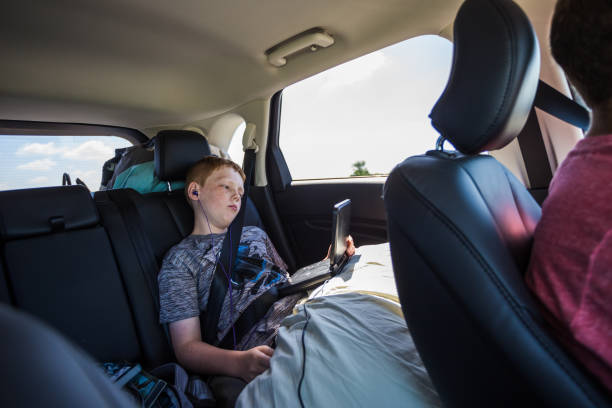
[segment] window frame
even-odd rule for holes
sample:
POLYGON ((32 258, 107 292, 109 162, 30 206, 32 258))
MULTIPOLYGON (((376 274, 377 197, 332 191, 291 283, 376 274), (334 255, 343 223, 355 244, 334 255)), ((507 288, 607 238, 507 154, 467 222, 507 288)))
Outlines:
POLYGON ((81 124, 58 123, 52 122, 41 122, 6 120, 0 120, 0 134, 43 136, 114 136, 124 138, 134 145, 146 142, 150 139, 144 133, 135 129, 115 126, 103 125, 81 124))

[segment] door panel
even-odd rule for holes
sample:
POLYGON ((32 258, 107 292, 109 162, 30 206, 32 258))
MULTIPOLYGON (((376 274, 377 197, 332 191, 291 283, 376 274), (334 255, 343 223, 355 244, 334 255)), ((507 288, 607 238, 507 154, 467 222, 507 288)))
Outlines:
POLYGON ((332 210, 334 204, 347 198, 352 199, 350 232, 354 239, 357 246, 387 242, 386 219, 382 197, 383 186, 386 178, 378 177, 377 178, 334 180, 322 180, 294 182, 281 192, 274 193, 277 209, 291 246, 295 255, 298 268, 323 259, 331 242, 332 210))

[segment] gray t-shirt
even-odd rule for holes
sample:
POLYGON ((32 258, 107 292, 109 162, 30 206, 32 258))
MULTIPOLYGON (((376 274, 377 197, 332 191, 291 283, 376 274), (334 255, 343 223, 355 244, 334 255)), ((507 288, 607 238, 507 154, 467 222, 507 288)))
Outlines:
MULTIPOLYGON (((165 257, 158 278, 160 297, 160 323, 169 323, 197 316, 206 311, 210 288, 214 275, 217 259, 220 253, 225 234, 211 234, 209 235, 190 235, 169 250, 165 257)), ((227 292, 222 305, 217 334, 218 341, 224 338, 244 310, 256 299, 270 288, 287 280, 287 266, 278 254, 266 233, 258 227, 248 226, 243 228, 237 259, 249 258, 263 260, 255 270, 245 271, 241 268, 240 282, 232 282, 232 290, 227 292)), ((239 349, 247 349, 257 345, 272 344, 281 320, 290 313, 300 296, 296 295, 283 298, 274 303, 264 318, 240 339, 236 339, 239 349)))

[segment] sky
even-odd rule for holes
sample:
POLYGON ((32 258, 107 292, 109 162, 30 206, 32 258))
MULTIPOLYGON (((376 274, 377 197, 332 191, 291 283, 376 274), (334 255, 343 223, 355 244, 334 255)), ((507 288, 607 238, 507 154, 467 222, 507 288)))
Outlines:
POLYGON ((447 40, 437 36, 422 36, 402 42, 359 58, 290 86, 284 90, 279 141, 293 179, 336 177, 347 177, 353 172, 353 162, 364 160, 370 173, 389 173, 394 166, 408 156, 423 153, 434 148, 438 134, 431 126, 428 114, 443 90, 448 78, 452 60, 452 44, 447 40))
POLYGON ((84 181, 91 191, 99 190, 103 163, 114 156, 114 148, 128 147, 131 143, 123 138, 99 136, 95 137, 75 136, 6 136, 0 137, 0 150, 2 158, 0 162, 0 190, 14 189, 61 185, 63 172, 68 172, 74 184, 77 177, 84 181))
MULTIPOLYGON (((294 179, 337 177, 348 177, 354 170, 352 163, 364 160, 370 173, 387 173, 406 157, 433 149, 438 135, 431 126, 428 115, 446 83, 451 65, 452 43, 438 36, 422 36, 405 41, 356 59, 292 85, 284 90, 281 115, 280 144, 294 179)), ((114 149, 129 146, 129 141, 118 137, 48 136, 9 136, 0 136, 0 190, 60 185, 63 173, 67 172, 74 182, 77 177, 83 180, 93 192, 99 188, 103 163, 114 155, 114 149)), ((231 157, 241 162, 242 126, 236 130, 229 151, 231 157)))

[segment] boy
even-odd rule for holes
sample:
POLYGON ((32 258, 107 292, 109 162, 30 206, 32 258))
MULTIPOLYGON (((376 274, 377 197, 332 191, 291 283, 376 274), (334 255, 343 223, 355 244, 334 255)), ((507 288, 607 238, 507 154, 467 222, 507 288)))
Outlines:
MULTIPOLYGON (((194 213, 194 228, 192 234, 171 249, 166 255, 158 279, 160 291, 160 323, 168 323, 173 346, 178 362, 193 372, 238 377, 248 382, 269 367, 269 361, 273 353, 272 345, 281 320, 291 312, 300 295, 289 296, 279 300, 272 305, 264 318, 240 339, 235 339, 236 350, 225 350, 203 342, 201 338, 199 315, 206 308, 211 284, 225 234, 240 209, 245 176, 241 168, 231 161, 210 155, 196 163, 187 173, 185 193, 194 213)), ((240 240, 239 257, 250 260, 250 264, 258 265, 258 269, 248 276, 239 277, 239 282, 233 282, 225 297, 219 318, 217 340, 221 339, 228 333, 232 335, 231 326, 249 304, 272 286, 285 282, 287 278, 286 265, 280 257, 265 232, 256 227, 248 226, 243 228, 240 240)), ((352 255, 355 249, 352 240, 348 243, 347 254, 352 255)))
POLYGON ((543 206, 541 219, 536 229, 530 265, 526 278, 528 284, 547 310, 559 337, 569 350, 612 392, 612 303, 609 298, 612 291, 612 187, 609 180, 612 170, 612 0, 559 0, 556 6, 551 27, 551 45, 553 56, 565 71, 566 75, 592 110, 592 123, 586 137, 577 144, 558 169, 549 189, 549 194, 543 206))

